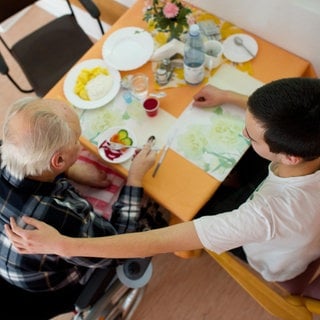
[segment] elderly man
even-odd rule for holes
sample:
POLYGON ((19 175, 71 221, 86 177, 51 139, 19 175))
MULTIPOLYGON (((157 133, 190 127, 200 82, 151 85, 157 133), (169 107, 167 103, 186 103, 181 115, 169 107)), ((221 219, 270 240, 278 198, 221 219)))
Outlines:
POLYGON ((47 319, 63 312, 72 311, 74 303, 87 279, 88 272, 96 268, 104 268, 110 265, 110 259, 91 259, 78 257, 70 258, 53 255, 35 255, 29 256, 18 253, 10 243, 4 231, 4 226, 12 216, 23 225, 21 217, 25 215, 39 219, 57 228, 62 234, 78 237, 106 236, 139 230, 140 204, 143 193, 142 184, 142 177, 154 163, 156 154, 151 148, 152 142, 146 144, 132 162, 127 181, 114 207, 112 222, 94 214, 90 203, 80 196, 67 178, 68 176, 76 181, 104 188, 108 183, 107 177, 93 167, 74 166, 80 150, 79 138, 81 131, 79 120, 73 108, 60 100, 38 99, 25 99, 19 101, 10 108, 4 122, 3 141, 1 148, 0 203, 1 203, 0 244, 1 253, 0 266, 1 277, 16 288, 16 302, 19 307, 7 310, 8 304, 2 300, 2 312, 13 318, 47 319), (24 304, 25 291, 29 291, 29 296, 36 306, 29 314, 30 306, 24 304))

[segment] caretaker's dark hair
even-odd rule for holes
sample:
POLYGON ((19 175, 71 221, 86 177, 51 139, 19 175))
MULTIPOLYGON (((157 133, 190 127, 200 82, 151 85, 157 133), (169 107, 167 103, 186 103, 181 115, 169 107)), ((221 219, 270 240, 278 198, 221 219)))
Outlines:
POLYGON ((254 92, 248 99, 248 108, 256 120, 259 121, 265 130, 264 138, 269 147, 271 152, 278 153, 284 153, 290 155, 302 157, 306 160, 311 160, 320 156, 320 79, 306 78, 287 78, 271 82, 261 87, 254 92))

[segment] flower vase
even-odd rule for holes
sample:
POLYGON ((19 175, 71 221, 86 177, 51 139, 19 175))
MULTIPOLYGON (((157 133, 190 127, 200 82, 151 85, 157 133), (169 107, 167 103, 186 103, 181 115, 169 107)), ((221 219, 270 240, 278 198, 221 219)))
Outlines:
POLYGON ((185 28, 177 23, 173 25, 172 25, 168 31, 166 32, 168 33, 167 42, 169 42, 174 39, 180 40, 181 41, 183 36, 187 31, 185 28))

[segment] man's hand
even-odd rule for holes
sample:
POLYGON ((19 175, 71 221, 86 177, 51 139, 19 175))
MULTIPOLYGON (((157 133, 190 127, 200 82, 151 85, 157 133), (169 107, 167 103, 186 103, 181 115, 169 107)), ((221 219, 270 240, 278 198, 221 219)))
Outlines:
POLYGON ((194 101, 193 105, 199 107, 211 107, 225 103, 227 98, 227 96, 226 98, 227 92, 211 85, 206 85, 206 86, 202 88, 199 92, 194 95, 194 101))
POLYGON ((36 219, 26 216, 22 216, 22 221, 34 228, 33 230, 23 229, 17 225, 15 219, 11 217, 10 220, 10 226, 5 224, 5 231, 8 237, 11 241, 18 252, 22 254, 46 254, 55 252, 55 245, 58 245, 59 241, 62 237, 60 233, 55 229, 49 225, 36 219))
POLYGON ((248 97, 239 93, 227 90, 220 89, 214 86, 210 85, 206 85, 206 86, 202 88, 199 92, 194 95, 194 99, 193 106, 198 107, 212 107, 221 105, 225 103, 229 103, 237 105, 245 109, 247 105, 247 101, 248 97))
POLYGON ((157 152, 151 148, 154 144, 154 139, 149 139, 148 141, 141 150, 137 153, 132 161, 129 171, 128 175, 127 184, 129 186, 134 186, 141 187, 142 185, 142 180, 147 171, 154 165, 156 158, 157 152))
POLYGON ((101 188, 105 188, 109 186, 110 182, 107 175, 104 171, 100 170, 92 164, 84 163, 77 161, 68 169, 67 175, 69 179, 80 184, 86 185, 92 187, 101 188))

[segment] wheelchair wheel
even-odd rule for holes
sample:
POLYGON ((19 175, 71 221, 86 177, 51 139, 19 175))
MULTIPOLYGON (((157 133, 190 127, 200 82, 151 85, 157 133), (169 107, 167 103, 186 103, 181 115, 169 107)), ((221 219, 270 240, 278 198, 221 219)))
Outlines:
POLYGON ((73 320, 130 320, 142 299, 146 287, 135 289, 129 288, 122 284, 122 281, 116 280, 112 285, 105 293, 95 304, 90 310, 81 315, 78 315, 73 318, 73 320))

